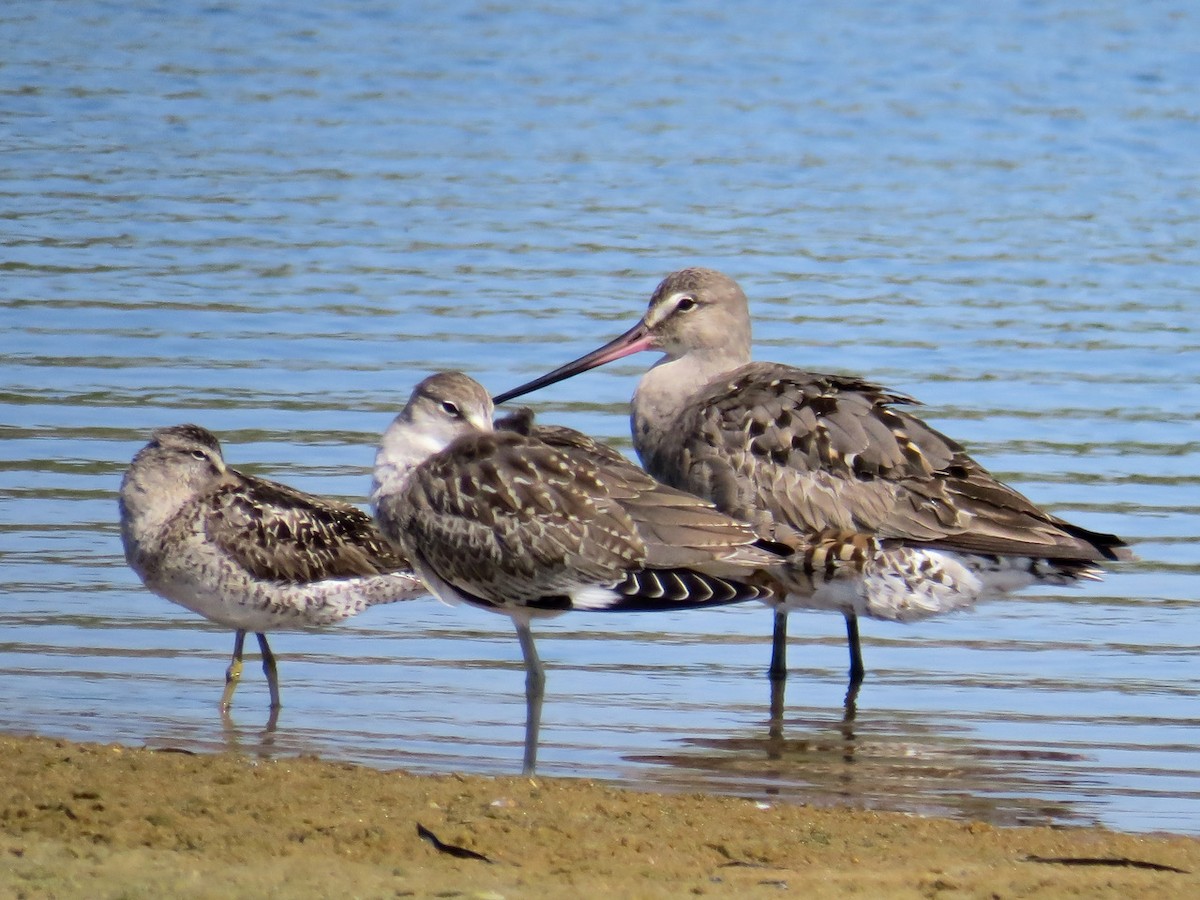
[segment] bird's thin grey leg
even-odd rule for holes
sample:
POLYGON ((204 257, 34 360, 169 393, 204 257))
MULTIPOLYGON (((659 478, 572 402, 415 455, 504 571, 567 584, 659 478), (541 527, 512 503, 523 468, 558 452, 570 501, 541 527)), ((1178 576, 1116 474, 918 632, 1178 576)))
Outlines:
POLYGON ((266 635, 262 633, 256 633, 262 657, 262 668, 267 679, 270 695, 270 708, 275 711, 281 707, 280 695, 278 681, 276 659, 269 646, 266 635))
POLYGON ((240 680, 243 666, 243 653, 246 630, 236 630, 235 635, 235 641, 230 665, 227 669, 225 677, 225 687, 222 697, 220 707, 222 711, 228 711, 231 705, 234 692, 240 680))
POLYGON ((544 694, 545 673, 536 649, 531 631, 527 623, 514 621, 526 667, 526 686, 527 714, 523 769, 523 774, 534 775, 539 738, 541 713, 544 694))
POLYGON ((863 663, 857 618, 854 613, 846 612, 845 616, 850 659, 849 681, 851 688, 856 688, 863 682, 865 675, 865 668, 863 663))
POLYGON ((787 679, 787 665, 786 661, 787 641, 787 619, 788 613, 786 609, 779 607, 774 610, 774 622, 772 642, 772 652, 770 666, 768 672, 769 678, 773 681, 781 681, 787 679))

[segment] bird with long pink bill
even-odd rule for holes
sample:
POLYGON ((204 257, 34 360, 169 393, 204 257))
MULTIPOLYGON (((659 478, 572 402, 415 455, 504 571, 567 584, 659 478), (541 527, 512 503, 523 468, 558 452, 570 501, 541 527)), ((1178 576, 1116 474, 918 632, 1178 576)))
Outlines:
POLYGON ((636 385, 631 414, 634 447, 647 471, 664 483, 708 499, 727 514, 753 525, 763 538, 798 548, 786 597, 771 599, 775 609, 770 675, 777 682, 786 678, 787 613, 791 609, 829 609, 844 614, 850 653, 850 685, 853 693, 865 676, 858 626, 859 617, 908 622, 971 606, 978 601, 1035 584, 1067 584, 1101 577, 1099 562, 1132 558, 1124 541, 1114 535, 1089 530, 1045 512, 1019 492, 996 479, 952 439, 936 431, 907 409, 917 401, 859 377, 811 372, 785 364, 751 361, 751 323, 746 295, 732 278, 708 268, 687 268, 668 275, 654 291, 646 313, 635 326, 593 352, 494 398, 497 405, 646 349, 663 354, 636 385), (822 578, 823 567, 853 568, 859 565, 865 577, 822 578), (890 561, 882 577, 866 577, 881 553, 890 561))

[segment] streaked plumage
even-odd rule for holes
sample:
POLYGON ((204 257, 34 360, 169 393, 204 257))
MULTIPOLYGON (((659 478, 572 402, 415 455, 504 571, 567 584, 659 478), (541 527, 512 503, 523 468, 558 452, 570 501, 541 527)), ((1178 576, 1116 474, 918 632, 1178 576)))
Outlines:
POLYGON ((217 437, 205 429, 191 424, 159 428, 133 459, 120 488, 121 533, 127 561, 150 590, 236 632, 234 651, 221 708, 228 708, 241 671, 243 642, 247 631, 257 635, 274 708, 280 705, 275 663, 266 638, 267 631, 331 625, 374 605, 408 599, 426 593, 404 558, 382 537, 369 514, 347 504, 311 495, 279 483, 247 475, 225 465, 217 437))
POLYGON ((906 621, 969 606, 981 598, 1039 582, 1063 584, 1100 575, 1096 561, 1128 557, 1120 538, 1080 528, 1045 512, 989 474, 957 444, 906 410, 916 401, 855 377, 807 372, 782 364, 750 362, 750 322, 746 297, 734 281, 710 269, 685 269, 667 276, 653 294, 646 314, 634 328, 593 352, 496 398, 499 403, 643 349, 665 354, 641 379, 632 403, 633 444, 647 470, 666 483, 703 496, 731 515, 753 524, 763 536, 798 549, 786 602, 778 605, 771 673, 783 678, 787 607, 838 609, 846 616, 851 652, 851 682, 856 685, 863 677, 856 616, 906 621))
POLYGON ((497 431, 509 431, 536 438, 549 445, 581 455, 594 464, 625 467, 640 474, 644 473, 616 449, 577 430, 563 426, 536 422, 533 410, 523 407, 509 415, 495 420, 494 426, 497 431))
POLYGON ((710 503, 666 486, 576 432, 532 427, 532 434, 492 430, 492 402, 482 387, 462 373, 442 373, 423 380, 383 437, 377 456, 372 501, 381 529, 400 548, 435 595, 447 602, 466 602, 511 616, 519 636, 526 665, 532 737, 526 747, 526 769, 532 768, 544 674, 529 629, 531 619, 572 610, 643 611, 701 607, 770 597, 769 579, 760 571, 778 563, 778 554, 757 547, 755 530, 717 511, 710 503))

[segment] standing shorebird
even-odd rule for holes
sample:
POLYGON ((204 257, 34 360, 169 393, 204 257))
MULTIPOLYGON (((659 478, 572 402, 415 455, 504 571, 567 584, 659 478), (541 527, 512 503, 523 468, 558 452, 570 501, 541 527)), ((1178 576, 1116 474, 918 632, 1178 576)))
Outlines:
POLYGON ((526 668, 527 719, 524 770, 534 771, 545 675, 529 626, 533 619, 570 611, 653 611, 712 606, 770 597, 770 579, 761 571, 779 563, 779 555, 761 547, 753 529, 719 512, 712 504, 659 483, 616 454, 614 458, 582 436, 552 432, 553 445, 536 437, 541 427, 493 431, 493 405, 485 389, 464 374, 452 372, 432 375, 417 385, 405 407, 384 433, 376 458, 371 502, 383 533, 396 544, 434 594, 446 603, 463 602, 508 615, 515 625, 526 668))
POLYGON ((368 606, 409 599, 427 593, 405 559, 387 543, 368 514, 347 504, 311 495, 278 483, 243 474, 225 464, 217 438, 205 428, 188 424, 158 429, 133 459, 121 485, 119 497, 122 538, 127 561, 150 590, 237 633, 220 708, 227 712, 241 674, 245 633, 256 633, 268 682, 273 716, 280 706, 276 661, 267 640, 266 631, 329 625, 359 613, 368 606))
POLYGON ((674 272, 658 285, 639 324, 591 353, 495 398, 497 404, 645 349, 665 354, 640 380, 632 401, 633 443, 648 472, 668 484, 709 499, 729 515, 754 525, 761 535, 802 550, 791 572, 786 600, 777 598, 770 675, 777 682, 786 678, 786 625, 788 608, 835 609, 845 616, 850 653, 850 700, 864 676, 857 617, 909 621, 969 606, 979 599, 1038 583, 1059 584, 1100 577, 1096 561, 1130 558, 1117 536, 1089 531, 1044 512, 1018 492, 995 479, 957 444, 902 408, 916 401, 856 377, 806 372, 780 363, 751 363, 751 327, 746 296, 731 278, 710 269, 694 268, 674 272))

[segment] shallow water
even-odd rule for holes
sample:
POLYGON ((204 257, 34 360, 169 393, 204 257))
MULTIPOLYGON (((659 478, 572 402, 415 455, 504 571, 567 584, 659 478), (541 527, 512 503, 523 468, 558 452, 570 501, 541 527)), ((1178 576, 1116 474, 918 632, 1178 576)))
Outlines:
MULTIPOLYGON (((307 489, 362 502, 376 438, 423 374, 462 367, 497 392, 575 356, 631 325, 659 277, 682 264, 712 264, 737 277, 753 300, 758 357, 865 375, 920 398, 933 425, 966 443, 985 465, 1060 516, 1129 538, 1140 558, 1096 585, 1031 591, 956 617, 910 626, 863 623, 867 677, 853 722, 844 721, 845 640, 839 616, 794 614, 787 715, 780 734, 768 722, 768 611, 760 607, 660 616, 569 615, 536 628, 548 675, 539 771, 647 785, 944 812, 1002 822, 1100 823, 1122 829, 1200 832, 1200 707, 1197 703, 1200 350, 1197 13, 1186 5, 991 4, 987 9, 859 2, 812 14, 782 3, 595 10, 591 4, 364 4, 335 12, 303 1, 265 15, 238 4, 8 3, 0 13, 0 247, 0 590, 0 691, 9 731, 128 743, 331 756, 424 771, 517 771, 525 706, 519 649, 506 618, 422 601, 376 609, 327 633, 277 634, 285 707, 274 732, 266 733, 266 684, 250 661, 229 723, 215 711, 232 636, 146 592, 121 559, 114 496, 123 468, 154 426, 193 420, 218 432, 233 465, 307 489)), ((627 401, 647 355, 604 368, 532 397, 540 415, 628 446, 627 401)))

